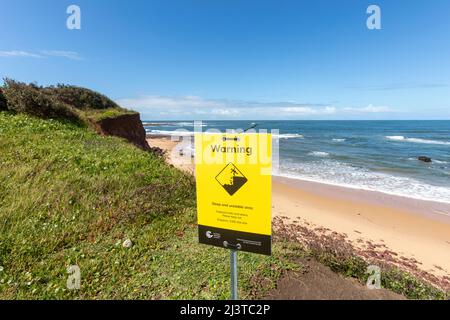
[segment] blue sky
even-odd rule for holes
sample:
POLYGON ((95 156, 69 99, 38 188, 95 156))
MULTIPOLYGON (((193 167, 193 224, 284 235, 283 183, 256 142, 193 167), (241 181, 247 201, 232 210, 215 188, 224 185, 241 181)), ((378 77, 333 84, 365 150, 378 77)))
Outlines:
POLYGON ((128 1, 84 0, 0 0, 0 76, 27 82, 35 81, 43 85, 65 83, 88 87, 103 93, 126 107, 140 111, 144 119, 370 119, 450 119, 450 0, 387 1, 341 0, 256 1, 252 0, 141 0, 128 1), (382 11, 382 30, 369 30, 366 26, 366 9, 371 4, 378 4, 382 11), (66 9, 71 3, 81 7, 81 30, 67 30, 66 25, 66 9))

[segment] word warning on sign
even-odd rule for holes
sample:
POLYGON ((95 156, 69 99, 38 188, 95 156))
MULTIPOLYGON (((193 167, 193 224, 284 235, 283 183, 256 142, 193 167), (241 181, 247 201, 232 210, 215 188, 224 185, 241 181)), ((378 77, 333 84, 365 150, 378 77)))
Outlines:
POLYGON ((195 134, 195 147, 199 238, 199 243, 267 255, 271 255, 271 199, 272 139, 270 134, 247 133, 243 134, 206 134, 195 134))

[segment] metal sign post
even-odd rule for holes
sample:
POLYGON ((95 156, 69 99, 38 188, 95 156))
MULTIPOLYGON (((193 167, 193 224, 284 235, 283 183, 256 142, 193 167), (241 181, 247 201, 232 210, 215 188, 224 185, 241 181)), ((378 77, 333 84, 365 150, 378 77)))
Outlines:
POLYGON ((237 250, 231 248, 230 253, 230 260, 231 280, 231 300, 238 300, 238 278, 237 257, 237 250))

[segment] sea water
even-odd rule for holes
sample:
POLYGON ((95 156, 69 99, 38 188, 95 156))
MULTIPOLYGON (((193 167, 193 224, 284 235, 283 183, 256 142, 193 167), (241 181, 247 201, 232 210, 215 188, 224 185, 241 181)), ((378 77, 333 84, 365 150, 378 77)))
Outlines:
MULTIPOLYGON (((273 171, 275 175, 360 189, 376 191, 419 199, 450 203, 450 121, 253 121, 257 125, 256 129, 279 130, 280 166, 273 171), (432 159, 430 164, 418 160, 418 156, 426 156, 432 159)), ((175 130, 182 129, 182 135, 191 136, 193 131, 193 121, 143 121, 148 135, 180 135, 175 130)), ((224 132, 228 129, 245 129, 252 126, 252 121, 203 121, 203 130, 216 129, 224 132)))

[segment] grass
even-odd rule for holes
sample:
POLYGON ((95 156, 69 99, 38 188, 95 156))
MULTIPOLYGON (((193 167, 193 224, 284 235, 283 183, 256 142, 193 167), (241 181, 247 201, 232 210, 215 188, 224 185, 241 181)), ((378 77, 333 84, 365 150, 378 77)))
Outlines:
POLYGON ((116 118, 120 116, 125 115, 137 114, 137 112, 132 111, 124 109, 110 108, 108 109, 94 109, 86 111, 83 111, 83 115, 82 115, 87 121, 92 122, 98 122, 107 119, 112 118, 116 118))
MULTIPOLYGON (((44 120, 0 111, 0 299, 225 299, 229 297, 229 256, 226 250, 200 245, 196 242, 195 189, 193 178, 165 164, 161 158, 138 149, 118 138, 99 136, 82 123, 57 120, 44 120), (81 290, 69 290, 66 285, 68 276, 66 268, 77 264, 81 270, 81 290), (122 248, 122 241, 132 239, 132 248, 122 248)), ((295 241, 282 237, 274 243, 272 258, 244 253, 239 254, 240 297, 245 298, 263 298, 285 271, 302 271, 302 266, 297 263, 299 257, 309 255, 340 274, 359 279, 363 284, 367 279, 367 262, 350 254, 336 254, 340 250, 304 249, 295 241)), ((383 269, 383 287, 414 299, 448 299, 448 295, 395 268, 383 269)))
MULTIPOLYGON (((82 125, 56 120, 43 120, 27 116, 0 112, 0 299, 226 299, 229 293, 229 277, 228 254, 225 250, 199 245, 196 238, 195 191, 193 178, 167 165, 157 156, 142 151, 115 137, 101 137, 82 125), (67 290, 67 267, 77 264, 81 270, 81 290, 67 290), (122 248, 122 241, 132 239, 132 248, 122 248)), ((283 271, 301 268, 290 258, 298 252, 294 246, 276 242, 272 258, 248 254, 239 254, 241 297, 259 298, 272 288, 283 271)))

